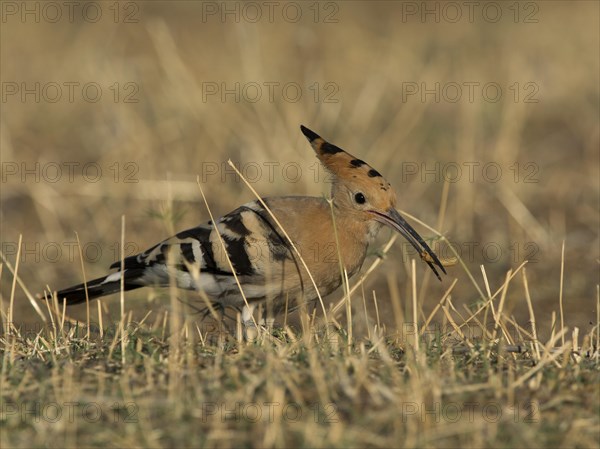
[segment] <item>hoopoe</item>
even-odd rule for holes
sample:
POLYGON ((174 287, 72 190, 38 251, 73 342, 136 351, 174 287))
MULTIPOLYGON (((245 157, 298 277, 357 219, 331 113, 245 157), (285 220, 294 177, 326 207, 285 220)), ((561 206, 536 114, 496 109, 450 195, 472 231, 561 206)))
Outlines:
POLYGON ((179 233, 139 254, 124 259, 124 270, 121 271, 121 260, 110 266, 117 272, 56 292, 60 303, 65 299, 68 305, 86 302, 86 297, 93 299, 121 291, 122 277, 124 291, 149 286, 169 286, 171 276, 178 288, 204 291, 212 303, 220 308, 233 307, 240 310, 244 327, 254 326, 253 313, 256 305, 269 303, 274 314, 282 310, 287 300, 293 301, 301 297, 308 302, 331 293, 342 284, 342 266, 350 277, 358 272, 364 261, 368 246, 383 225, 387 225, 404 236, 441 281, 434 264, 445 274, 445 269, 434 252, 396 210, 396 193, 382 175, 368 164, 325 140, 303 125, 301 130, 310 143, 320 161, 331 175, 331 199, 301 196, 276 197, 253 201, 243 205, 219 219, 179 233), (312 275, 314 283, 309 278, 306 267, 312 275))

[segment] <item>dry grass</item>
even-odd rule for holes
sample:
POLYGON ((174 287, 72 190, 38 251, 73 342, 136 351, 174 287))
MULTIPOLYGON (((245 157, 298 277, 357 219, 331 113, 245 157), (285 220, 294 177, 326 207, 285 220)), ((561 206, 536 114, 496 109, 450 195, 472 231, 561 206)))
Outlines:
MULTIPOLYGON (((331 327, 327 333, 322 326, 311 324, 312 332, 297 333, 288 327, 270 334, 264 333, 252 344, 217 338, 217 334, 196 328, 188 318, 180 331, 170 335, 167 316, 150 316, 141 324, 129 322, 124 335, 116 325, 102 336, 85 337, 86 328, 57 325, 36 334, 20 335, 17 331, 3 338, 3 447, 44 446, 193 447, 206 446, 398 447, 413 446, 454 447, 595 447, 598 434, 598 352, 592 352, 597 334, 584 336, 583 341, 572 340, 570 333, 564 346, 557 346, 564 332, 539 347, 539 357, 534 344, 508 345, 506 340, 464 336, 466 328, 484 334, 485 327, 471 327, 456 321, 458 313, 447 310, 449 300, 443 306, 455 334, 423 329, 420 351, 414 352, 414 328, 405 328, 405 334, 385 338, 386 329, 371 328, 371 338, 349 341, 350 330, 331 327)), ((491 308, 491 303, 472 319, 476 322, 491 308)), ((506 317, 498 315, 500 328, 506 317)), ((518 329, 526 337, 527 329, 518 329)), ((63 323, 57 315, 53 321, 63 323)))
POLYGON ((2 89, 55 82, 63 86, 63 98, 53 104, 42 91, 39 103, 32 96, 8 95, 0 103, 1 213, 0 313, 2 322, 0 441, 2 447, 304 446, 309 447, 597 447, 600 435, 598 342, 599 306, 599 40, 598 3, 537 2, 536 23, 523 23, 525 3, 517 24, 508 3, 502 3, 502 20, 492 24, 476 14, 474 23, 402 19, 402 8, 413 3, 321 3, 319 23, 314 23, 312 4, 302 3, 303 18, 295 25, 275 16, 274 22, 202 18, 202 3, 129 2, 139 8, 132 23, 114 23, 109 3, 103 3, 102 21, 59 24, 8 17, 1 25, 2 89), (32 296, 47 286, 56 289, 101 275, 119 256, 123 215, 127 254, 209 219, 195 180, 198 175, 213 215, 223 214, 254 196, 226 164, 231 158, 261 195, 320 194, 327 189, 311 151, 297 128, 302 122, 380 170, 399 192, 399 209, 423 222, 419 229, 443 256, 452 257, 448 240, 457 248, 460 261, 439 284, 403 244, 384 245, 390 236, 384 232, 376 245, 364 268, 367 277, 350 279, 348 288, 324 299, 329 322, 323 322, 321 308, 278 317, 280 327, 249 344, 220 335, 209 322, 200 322, 185 303, 198 297, 173 290, 128 292, 123 303, 114 298, 64 311, 61 304, 35 302, 32 296), (261 84, 264 96, 258 102, 218 96, 205 94, 214 85, 261 84), (406 94, 420 84, 463 85, 463 98, 452 103, 450 89, 439 100, 406 94), (464 82, 498 83, 504 91, 498 102, 486 101, 478 88, 471 103, 464 82), (67 82, 98 83, 103 94, 99 102, 84 101, 80 89, 69 103, 67 82), (277 90, 271 103, 264 82, 298 83, 303 95, 294 103, 277 90), (498 180, 482 170, 486 162, 503 170, 498 180), (463 169, 460 178, 444 183, 443 171, 453 178, 456 165, 463 169), (323 23, 324 16, 337 8, 336 23, 323 23), (73 180, 69 179, 68 163, 76 163, 73 180), (63 174, 52 183, 57 163, 63 174), (123 101, 132 91, 136 104, 123 101), (533 91, 536 104, 524 101, 533 91))

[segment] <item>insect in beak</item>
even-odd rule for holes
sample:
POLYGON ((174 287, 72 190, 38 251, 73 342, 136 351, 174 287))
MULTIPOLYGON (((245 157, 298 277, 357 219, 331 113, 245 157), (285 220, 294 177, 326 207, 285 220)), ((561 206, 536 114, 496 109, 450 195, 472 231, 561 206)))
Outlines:
POLYGON ((394 208, 390 208, 385 214, 374 210, 369 211, 374 214, 376 220, 396 230, 416 249, 420 256, 429 266, 440 281, 441 279, 434 265, 437 265, 445 275, 446 271, 442 264, 436 255, 418 233, 414 229, 394 208))

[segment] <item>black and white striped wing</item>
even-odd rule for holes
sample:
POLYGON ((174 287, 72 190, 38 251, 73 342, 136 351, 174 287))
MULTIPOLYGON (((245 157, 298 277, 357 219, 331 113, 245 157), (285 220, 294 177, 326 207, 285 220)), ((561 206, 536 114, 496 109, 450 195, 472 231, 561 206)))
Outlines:
MULTIPOLYGON (((216 227, 211 222, 179 233, 142 253, 125 259, 125 276, 129 270, 138 274, 137 278, 130 281, 139 285, 153 285, 164 286, 169 285, 170 276, 174 276, 179 288, 204 290, 208 295, 217 297, 232 296, 232 301, 239 297, 239 288, 232 271, 232 267, 244 289, 247 298, 263 298, 269 294, 265 289, 265 277, 275 273, 268 273, 274 260, 282 260, 291 258, 288 246, 267 217, 258 203, 251 202, 218 219, 216 227)), ((120 268, 121 261, 113 263, 112 268, 120 268)), ((120 272, 110 274, 116 278, 120 276, 120 272)))
POLYGON ((172 278, 180 289, 201 290, 220 301, 224 305, 245 305, 235 278, 242 286, 247 299, 263 299, 270 296, 277 296, 284 290, 283 271, 277 268, 292 258, 290 250, 269 219, 266 212, 256 201, 244 205, 219 219, 216 226, 211 222, 179 233, 140 254, 125 258, 123 272, 119 260, 110 267, 119 270, 108 275, 57 292, 59 298, 67 300, 67 304, 76 304, 117 292, 121 289, 131 290, 146 286, 168 286, 172 278))

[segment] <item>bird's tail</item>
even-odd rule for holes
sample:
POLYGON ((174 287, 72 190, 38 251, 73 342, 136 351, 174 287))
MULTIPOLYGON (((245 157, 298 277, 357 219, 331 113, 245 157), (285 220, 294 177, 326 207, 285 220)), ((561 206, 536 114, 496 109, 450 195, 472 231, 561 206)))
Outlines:
POLYGON ((66 298, 66 305, 72 305, 82 303, 86 301, 86 286, 87 288, 87 297, 91 300, 121 291, 121 277, 124 276, 124 285, 123 287, 125 291, 139 288, 145 286, 138 282, 143 272, 139 269, 126 269, 122 272, 120 271, 89 281, 84 284, 80 284, 58 291, 57 296, 60 305, 66 298))

